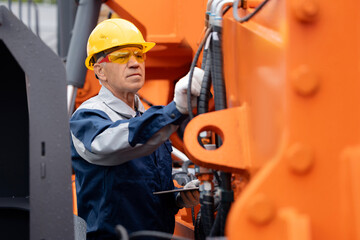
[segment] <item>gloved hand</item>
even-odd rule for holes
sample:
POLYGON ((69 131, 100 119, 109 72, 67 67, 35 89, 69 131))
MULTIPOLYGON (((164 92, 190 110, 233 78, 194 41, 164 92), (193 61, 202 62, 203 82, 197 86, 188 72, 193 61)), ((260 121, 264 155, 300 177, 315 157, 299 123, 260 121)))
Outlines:
MULTIPOLYGON (((189 80, 189 72, 187 75, 182 78, 176 83, 175 88, 174 101, 176 104, 176 108, 183 114, 188 114, 188 111, 192 111, 190 110, 192 109, 188 110, 187 99, 187 91, 189 80)), ((192 78, 191 91, 191 98, 192 106, 196 108, 197 102, 197 98, 200 94, 201 86, 204 74, 204 72, 202 69, 195 67, 192 78)))
MULTIPOLYGON (((189 191, 179 192, 176 197, 176 203, 178 207, 183 208, 183 207, 190 208, 195 206, 199 204, 199 202, 200 194, 198 190, 193 190, 189 191)), ((198 187, 200 183, 200 181, 196 179, 189 182, 183 187, 185 188, 189 188, 198 187)))

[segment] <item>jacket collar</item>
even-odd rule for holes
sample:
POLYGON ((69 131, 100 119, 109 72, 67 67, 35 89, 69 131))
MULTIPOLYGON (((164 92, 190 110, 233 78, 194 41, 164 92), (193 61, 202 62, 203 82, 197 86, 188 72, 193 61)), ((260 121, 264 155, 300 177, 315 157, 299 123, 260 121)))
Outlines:
MULTIPOLYGON (((128 119, 136 116, 136 111, 134 110, 124 102, 118 98, 113 95, 110 90, 109 91, 106 87, 102 86, 100 90, 98 95, 101 100, 110 108, 114 111, 128 119)), ((135 97, 135 107, 140 114, 144 113, 145 109, 138 96, 136 94, 135 97)))

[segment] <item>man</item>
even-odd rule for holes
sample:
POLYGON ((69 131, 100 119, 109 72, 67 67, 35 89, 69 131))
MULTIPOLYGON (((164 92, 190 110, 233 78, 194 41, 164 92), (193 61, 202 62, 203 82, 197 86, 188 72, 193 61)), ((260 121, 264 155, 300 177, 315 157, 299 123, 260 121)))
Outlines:
MULTIPOLYGON (((87 49, 88 56, 85 62, 86 66, 94 71, 102 86, 98 95, 84 102, 74 113, 70 121, 72 141, 72 158, 73 166, 76 176, 76 185, 78 204, 78 213, 87 223, 87 239, 116 239, 115 226, 119 224, 125 227, 130 233, 140 230, 154 230, 173 234, 174 227, 174 216, 180 207, 191 207, 199 204, 199 191, 183 192, 179 194, 170 194, 154 195, 153 192, 173 189, 172 175, 171 144, 167 139, 177 128, 188 112, 186 91, 189 79, 187 75, 176 83, 174 101, 166 106, 154 106, 146 111, 136 93, 144 85, 145 77, 145 53, 154 47, 155 43, 145 42, 139 30, 131 23, 122 19, 109 19, 99 24, 93 31, 89 37, 87 49)), ((196 67, 192 81, 192 99, 199 95, 203 74, 201 70, 196 67)), ((195 185, 191 182, 184 187, 190 187, 195 185)))

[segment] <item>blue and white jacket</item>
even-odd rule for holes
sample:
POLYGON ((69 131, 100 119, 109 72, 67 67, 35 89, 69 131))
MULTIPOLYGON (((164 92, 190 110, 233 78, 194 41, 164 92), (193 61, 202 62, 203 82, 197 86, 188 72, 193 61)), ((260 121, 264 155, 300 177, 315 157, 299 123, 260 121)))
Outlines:
POLYGON ((70 121, 70 125, 72 141, 72 159, 73 167, 76 177, 76 186, 78 205, 78 213, 87 223, 87 239, 115 239, 115 226, 120 223, 130 232, 141 230, 154 230, 173 233, 174 227, 174 215, 178 210, 175 203, 175 198, 173 194, 154 195, 152 192, 173 189, 174 187, 171 176, 172 168, 171 152, 172 148, 168 139, 183 119, 183 115, 177 110, 174 101, 166 106, 154 106, 146 111, 137 96, 135 104, 137 111, 135 111, 122 101, 114 96, 108 89, 102 87, 98 95, 84 102, 74 113, 70 121))

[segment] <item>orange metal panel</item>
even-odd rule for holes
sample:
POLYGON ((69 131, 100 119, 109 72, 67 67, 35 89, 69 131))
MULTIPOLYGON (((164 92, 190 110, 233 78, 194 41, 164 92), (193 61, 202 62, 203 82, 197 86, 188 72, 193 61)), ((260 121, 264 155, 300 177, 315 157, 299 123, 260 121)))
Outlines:
MULTIPOLYGON (((358 182, 360 182, 359 165, 360 98, 359 65, 359 16, 357 12, 360 3, 356 1, 349 3, 321 1, 304 1, 300 0, 286 1, 270 1, 252 21, 242 24, 235 22, 229 14, 224 22, 224 64, 229 107, 236 107, 245 104, 249 106, 249 126, 251 157, 250 162, 260 163, 258 172, 254 173, 247 187, 232 206, 227 223, 227 235, 229 239, 359 239, 359 209, 355 203, 359 200, 358 182)), ((240 162, 231 153, 226 156, 240 162)), ((217 159, 220 165, 224 160, 217 159)))

